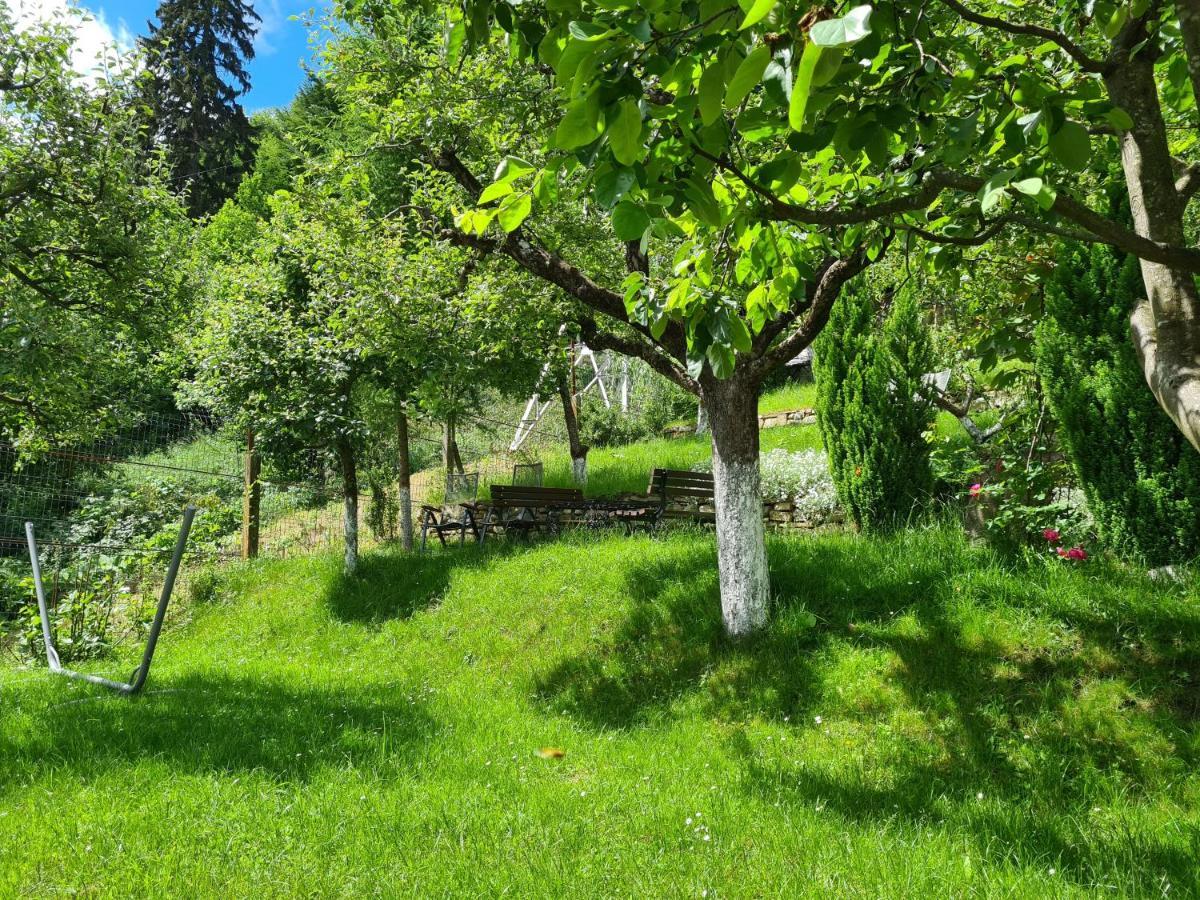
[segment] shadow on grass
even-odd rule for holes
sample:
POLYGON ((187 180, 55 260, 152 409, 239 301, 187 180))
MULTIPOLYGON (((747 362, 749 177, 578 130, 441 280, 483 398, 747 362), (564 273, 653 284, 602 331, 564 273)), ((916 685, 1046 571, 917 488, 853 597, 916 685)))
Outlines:
POLYGON ((194 676, 174 680, 136 699, 120 697, 93 686, 58 679, 24 699, 21 704, 37 719, 37 730, 0 729, 0 785, 13 786, 20 778, 36 778, 52 772, 91 778, 147 760, 161 761, 174 770, 191 773, 262 771, 287 780, 303 780, 322 767, 362 766, 400 768, 413 759, 436 734, 437 726, 422 704, 396 687, 381 691, 329 689, 292 689, 255 680, 194 676), (43 697, 47 705, 36 709, 43 697))
POLYGON ((372 623, 408 618, 420 611, 437 605, 449 588, 456 572, 483 569, 497 560, 527 550, 530 544, 516 541, 496 541, 481 548, 473 545, 432 548, 425 554, 388 550, 366 554, 360 558, 358 570, 354 575, 339 574, 326 590, 325 603, 337 618, 349 622, 372 623))
POLYGON ((742 760, 740 788, 771 802, 784 800, 874 825, 899 820, 922 828, 936 821, 970 837, 979 855, 1001 864, 1046 860, 1082 885, 1117 876, 1155 891, 1163 874, 1179 889, 1200 890, 1194 854, 1179 830, 1141 824, 1125 829, 1092 828, 1087 822, 1093 802, 1127 803, 1139 796, 1163 800, 1200 760, 1196 691, 1200 678, 1200 608, 1182 587, 1170 598, 1127 569, 1100 565, 1072 574, 1069 584, 1037 561, 1002 565, 979 547, 917 535, 885 540, 826 539, 771 542, 770 550, 776 606, 770 629, 752 641, 732 645, 722 634, 713 550, 694 543, 652 563, 632 566, 626 581, 631 610, 609 639, 560 663, 539 679, 537 700, 598 728, 622 728, 696 714, 721 722, 790 718, 797 732, 849 719, 830 739, 829 752, 806 759, 753 745, 741 728, 724 732, 729 751, 742 760), (861 709, 843 700, 838 664, 865 659, 888 697, 861 709))

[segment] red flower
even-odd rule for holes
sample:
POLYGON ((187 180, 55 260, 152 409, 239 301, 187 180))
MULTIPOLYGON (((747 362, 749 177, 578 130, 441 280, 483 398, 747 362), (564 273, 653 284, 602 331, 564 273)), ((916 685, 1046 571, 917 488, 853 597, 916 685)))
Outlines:
POLYGON ((982 491, 982 486, 979 482, 974 484, 969 487, 969 493, 972 498, 977 497, 982 491))
POLYGON ((1076 546, 1069 549, 1061 547, 1056 548, 1057 553, 1061 558, 1077 561, 1085 561, 1088 557, 1087 552, 1082 547, 1076 546))
POLYGON ((1045 540, 1051 543, 1057 543, 1061 538, 1060 532, 1057 530, 1052 528, 1048 528, 1043 530, 1042 534, 1045 540))

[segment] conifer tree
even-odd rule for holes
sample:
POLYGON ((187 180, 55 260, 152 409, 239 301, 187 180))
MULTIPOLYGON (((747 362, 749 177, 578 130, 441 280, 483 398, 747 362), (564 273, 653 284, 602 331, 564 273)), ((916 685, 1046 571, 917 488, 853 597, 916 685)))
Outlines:
POLYGON ((1060 251, 1054 276, 1046 290, 1046 317, 1038 327, 1035 355, 1043 386, 1058 424, 1058 434, 1086 496, 1101 537, 1120 554, 1141 559, 1152 565, 1188 561, 1200 551, 1200 456, 1145 391, 1141 367, 1128 340, 1129 315, 1143 291, 1136 259, 1098 245, 1090 248, 1068 243, 1060 251))
POLYGON ((865 530, 881 530, 905 524, 930 497, 933 488, 928 445, 923 434, 932 426, 933 410, 925 395, 922 376, 932 365, 932 352, 915 298, 906 290, 895 294, 880 326, 874 296, 862 279, 850 283, 835 306, 827 326, 814 346, 814 371, 818 392, 818 414, 837 492, 851 522, 865 530))
POLYGON ((251 87, 245 64, 254 57, 253 39, 260 17, 245 0, 164 0, 157 9, 158 25, 151 24, 151 35, 144 41, 151 76, 148 101, 154 117, 153 134, 156 144, 165 148, 177 184, 186 187, 190 215, 197 217, 214 212, 235 190, 253 155, 253 129, 237 99, 251 87))

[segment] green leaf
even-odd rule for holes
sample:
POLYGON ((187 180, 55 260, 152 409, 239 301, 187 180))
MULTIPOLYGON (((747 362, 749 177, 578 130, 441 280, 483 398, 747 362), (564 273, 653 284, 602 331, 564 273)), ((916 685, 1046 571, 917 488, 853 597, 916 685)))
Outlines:
POLYGON ((1052 153, 1064 166, 1071 170, 1076 171, 1086 168, 1091 158, 1091 144, 1089 134, 1083 126, 1068 120, 1050 138, 1049 145, 1052 153))
POLYGON ((569 33, 578 40, 586 42, 593 42, 601 40, 613 33, 608 27, 600 23, 593 22, 571 21, 568 26, 569 33))
POLYGON ((813 84, 814 72, 823 52, 821 48, 812 42, 805 46, 797 71, 789 107, 789 123, 792 129, 798 132, 803 131, 806 108, 813 84))
POLYGON ((735 71, 726 90, 724 101, 726 107, 732 109, 739 105, 761 79, 771 58, 771 50, 764 44, 760 44, 745 57, 735 71))
POLYGON ((702 123, 706 126, 710 125, 720 117, 722 108, 722 99, 724 91, 724 64, 718 60, 710 64, 704 71, 699 82, 698 105, 702 123))
POLYGON ((649 226, 651 221, 649 216, 641 206, 628 201, 621 201, 614 209, 612 215, 612 223, 614 231, 621 240, 628 241, 639 240, 649 226))
POLYGON ((812 75, 812 86, 818 87, 828 84, 838 72, 845 53, 844 48, 822 48, 812 75))
POLYGON ((1103 115, 1106 120, 1116 131, 1127 131, 1132 129, 1134 124, 1132 119, 1126 111, 1120 107, 1114 107, 1103 115))
POLYGON ((640 110, 637 101, 627 98, 620 103, 616 117, 608 130, 611 149, 618 162, 626 166, 631 165, 640 158, 642 147, 641 139, 642 129, 642 122, 640 110))
POLYGON ((1039 177, 1031 177, 1012 182, 1011 187, 1021 193, 1034 198, 1043 210, 1048 210, 1053 204, 1057 193, 1039 177))
POLYGON ((488 185, 482 192, 478 201, 482 205, 513 193, 514 188, 510 182, 506 181, 499 181, 488 185))
POLYGON ((532 164, 519 157, 511 156, 506 156, 497 167, 494 176, 494 181, 511 181, 523 175, 534 171, 536 167, 532 164))
POLYGON ((573 101, 567 106, 563 116, 555 131, 555 145, 561 149, 572 150, 588 145, 597 139, 600 133, 598 120, 599 116, 598 101, 594 93, 586 97, 582 97, 573 101))
POLYGON ((598 203, 605 208, 611 208, 625 195, 636 182, 636 176, 631 168, 622 167, 605 172, 596 178, 594 185, 594 195, 598 203))
POLYGON ((985 214, 990 212, 999 204, 1006 194, 1006 189, 1015 174, 1015 170, 1003 170, 991 176, 980 190, 979 195, 982 210, 985 214))
POLYGON ((824 47, 849 47, 871 34, 870 19, 873 10, 870 5, 861 5, 853 9, 843 17, 818 22, 808 31, 811 43, 824 47))
POLYGON ((756 0, 746 14, 738 30, 743 30, 756 24, 768 15, 778 0, 756 0))
POLYGON ((732 346, 739 352, 748 353, 752 350, 752 338, 750 332, 742 318, 736 315, 729 315, 728 321, 732 346))
POLYGON ((720 379, 728 378, 733 372, 736 360, 732 349, 722 344, 712 343, 707 349, 706 354, 709 363, 715 376, 720 379))
POLYGON ((531 197, 529 193, 522 193, 509 196, 500 205, 497 218, 502 228, 507 232, 511 232, 520 226, 530 213, 531 209, 531 197))

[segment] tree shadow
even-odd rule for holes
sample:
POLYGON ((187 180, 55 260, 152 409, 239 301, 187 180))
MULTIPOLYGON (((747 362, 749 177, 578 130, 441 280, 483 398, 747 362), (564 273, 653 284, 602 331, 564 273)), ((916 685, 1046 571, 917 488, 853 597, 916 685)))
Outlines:
POLYGON ((482 569, 505 557, 528 550, 528 546, 505 541, 486 545, 482 548, 473 545, 433 549, 426 553, 407 553, 397 550, 387 550, 361 555, 356 573, 351 576, 341 571, 326 589, 324 601, 335 617, 343 621, 376 624, 393 619, 407 619, 420 611, 436 606, 447 593, 456 572, 482 569))
MULTIPOLYGON (((771 627, 756 638, 735 642, 726 637, 721 620, 715 551, 711 545, 691 545, 669 559, 630 565, 624 584, 632 603, 632 611, 609 642, 562 662, 538 678, 537 697, 541 702, 602 728, 625 727, 657 719, 679 700, 702 693, 710 714, 725 717, 802 715, 822 691, 822 672, 813 660, 815 652, 835 634, 865 617, 885 618, 912 605, 912 573, 874 571, 819 541, 804 542, 804 561, 792 560, 793 544, 781 542, 769 543, 775 605, 771 627)), ((927 582, 938 576, 937 560, 919 561, 918 577, 927 582)))
POLYGON ((146 760, 161 760, 175 770, 192 773, 261 771, 282 779, 303 781, 320 768, 365 764, 400 768, 417 756, 439 729, 421 701, 400 687, 381 688, 366 702, 362 690, 351 692, 338 687, 297 689, 260 681, 195 675, 167 681, 164 686, 134 698, 117 696, 90 685, 58 679, 43 690, 36 690, 22 703, 29 709, 44 697, 47 704, 36 711, 37 730, 0 729, 0 786, 14 787, 18 782, 64 772, 87 779, 146 760))
POLYGON ((1200 889, 1193 857, 1178 840, 1143 829, 1136 835, 1081 827, 1097 797, 1117 788, 1131 798, 1186 775, 1199 760, 1200 608, 1182 587, 1173 601, 1156 602, 1139 576, 1101 564, 1081 573, 1088 585, 1073 584, 1074 601, 1056 597, 1053 570, 1031 561, 998 567, 985 551, 964 546, 933 554, 937 542, 879 550, 880 541, 844 540, 774 542, 769 546, 776 603, 772 626, 752 642, 730 643, 722 632, 713 550, 694 544, 669 558, 631 567, 626 582, 631 610, 609 638, 549 669, 535 684, 537 701, 599 729, 636 727, 700 712, 719 722, 790 719, 796 732, 813 728, 816 715, 858 718, 874 733, 855 732, 859 750, 877 758, 873 777, 829 757, 812 760, 751 746, 744 729, 726 729, 724 739, 743 763, 741 787, 769 802, 790 801, 875 827, 897 819, 922 828, 951 814, 951 829, 969 835, 980 856, 998 863, 1048 859, 1085 885, 1098 872, 1132 877, 1150 891, 1164 872, 1176 887, 1200 889), (878 676, 893 698, 860 712, 838 704, 837 658, 881 660, 878 676), (889 717, 898 714, 918 730, 911 740, 889 717), (964 600, 962 583, 986 571, 964 600), (1027 641, 1019 627, 1031 621, 1037 629, 1027 641), (994 805, 974 804, 980 792, 994 805))

